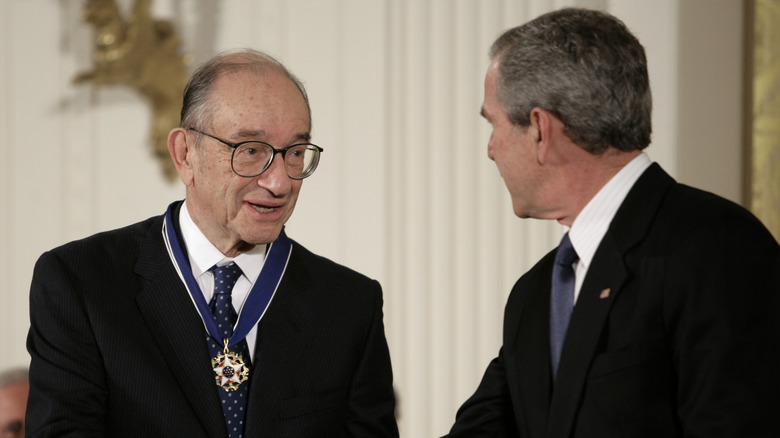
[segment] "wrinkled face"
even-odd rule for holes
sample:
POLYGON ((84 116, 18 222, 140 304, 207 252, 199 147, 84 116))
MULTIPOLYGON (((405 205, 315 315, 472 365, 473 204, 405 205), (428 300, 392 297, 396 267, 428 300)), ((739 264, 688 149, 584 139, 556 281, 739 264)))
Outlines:
MULTIPOLYGON (((187 153, 190 169, 181 174, 187 188, 187 204, 194 221, 212 243, 225 254, 230 256, 247 250, 255 245, 274 241, 293 212, 302 182, 288 177, 281 154, 277 154, 271 166, 261 175, 249 178, 239 176, 231 170, 231 147, 202 135, 199 143, 187 153)), ((294 84, 281 73, 271 70, 260 73, 249 70, 241 70, 222 74, 211 92, 212 112, 212 126, 193 127, 232 143, 250 140, 260 140, 280 149, 293 144, 309 141, 310 120, 304 98, 294 84)), ((189 144, 194 144, 197 134, 188 130, 184 132, 189 144)))
POLYGON ((20 430, 19 435, 9 435, 22 437, 24 434, 24 422, 29 388, 29 384, 25 382, 12 384, 0 389, 0 431, 9 430, 20 430))
POLYGON ((535 198, 539 187, 541 169, 536 157, 536 130, 528 127, 521 127, 511 123, 502 104, 498 100, 496 94, 496 86, 499 64, 495 60, 490 66, 487 72, 485 82, 485 92, 482 109, 482 114, 492 126, 492 131, 488 146, 488 157, 495 162, 511 196, 514 213, 519 217, 534 217, 537 202, 535 198))

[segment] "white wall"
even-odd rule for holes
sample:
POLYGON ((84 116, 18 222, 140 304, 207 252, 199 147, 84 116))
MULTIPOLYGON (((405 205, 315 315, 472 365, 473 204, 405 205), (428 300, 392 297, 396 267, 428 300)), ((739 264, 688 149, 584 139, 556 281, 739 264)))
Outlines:
MULTIPOLYGON (((402 437, 429 437, 445 434, 459 405, 475 388, 487 363, 498 351, 504 301, 514 280, 557 242, 560 230, 556 224, 515 219, 499 173, 485 155, 489 127, 478 117, 488 46, 500 32, 553 8, 573 4, 609 9, 627 22, 647 48, 655 103, 652 157, 683 180, 739 201, 741 158, 741 4, 730 0, 644 0, 640 1, 472 0, 155 0, 155 14, 179 24, 187 51, 199 62, 224 49, 249 46, 270 52, 297 73, 308 86, 313 109, 314 142, 326 148, 320 168, 306 183, 287 233, 313 250, 381 280, 385 290, 385 320, 399 393, 402 437)), ((0 368, 26 364, 27 296, 33 264, 41 252, 70 240, 160 214, 170 201, 184 196, 181 186, 165 182, 148 148, 149 109, 132 89, 72 85, 72 77, 90 67, 91 29, 81 21, 80 0, 11 0, 0 2, 0 286, 5 303, 0 308, 0 368)))

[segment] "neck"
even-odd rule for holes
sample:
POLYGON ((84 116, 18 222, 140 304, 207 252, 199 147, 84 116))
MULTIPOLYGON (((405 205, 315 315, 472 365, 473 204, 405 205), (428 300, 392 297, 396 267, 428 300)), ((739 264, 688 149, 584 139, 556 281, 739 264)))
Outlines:
POLYGON ((230 258, 234 258, 241 254, 251 250, 256 246, 246 242, 240 241, 234 245, 230 246, 222 247, 215 245, 225 256, 230 258))
POLYGON ((564 172, 566 179, 566 185, 564 190, 568 193, 570 208, 556 219, 563 225, 570 226, 582 210, 599 191, 628 163, 641 153, 641 151, 624 152, 611 148, 601 155, 593 155, 583 150, 575 165, 570 166, 564 172))

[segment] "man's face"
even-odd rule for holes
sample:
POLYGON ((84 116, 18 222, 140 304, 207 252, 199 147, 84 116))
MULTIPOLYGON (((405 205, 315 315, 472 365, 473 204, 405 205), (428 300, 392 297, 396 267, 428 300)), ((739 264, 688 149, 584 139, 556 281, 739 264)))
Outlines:
POLYGON ((24 423, 29 387, 29 383, 23 382, 9 385, 0 390, 0 435, 14 437, 20 437, 24 436, 24 423))
MULTIPOLYGON (((202 135, 201 143, 190 150, 191 178, 183 178, 187 187, 187 206, 195 222, 213 244, 229 257, 245 251, 255 245, 274 241, 293 212, 302 182, 288 177, 281 154, 277 154, 271 166, 259 176, 249 178, 239 176, 231 170, 231 147, 202 135)), ((261 74, 251 70, 241 70, 222 74, 211 92, 212 126, 193 127, 232 143, 250 140, 260 140, 280 149, 295 143, 308 142, 310 122, 306 104, 299 90, 291 81, 280 73, 269 69, 261 74)), ((197 134, 186 130, 187 140, 192 145, 197 134)))
POLYGON ((493 60, 487 72, 485 82, 485 93, 482 108, 482 114, 492 126, 492 131, 488 146, 488 157, 495 162, 508 189, 512 200, 514 213, 519 217, 534 217, 537 202, 536 197, 540 182, 540 173, 541 169, 536 158, 536 145, 535 136, 537 132, 534 128, 521 127, 511 123, 502 104, 498 100, 496 94, 496 84, 499 71, 499 63, 493 60))

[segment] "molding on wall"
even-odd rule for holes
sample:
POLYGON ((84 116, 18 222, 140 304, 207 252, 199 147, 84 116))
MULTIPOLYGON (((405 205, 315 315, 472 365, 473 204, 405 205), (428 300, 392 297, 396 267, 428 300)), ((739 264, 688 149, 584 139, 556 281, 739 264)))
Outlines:
POLYGON ((748 111, 750 135, 746 142, 746 146, 749 166, 747 188, 750 209, 769 229, 776 239, 780 239, 780 3, 772 0, 752 0, 747 3, 748 36, 745 40, 749 40, 747 69, 749 70, 750 86, 745 94, 748 111))

